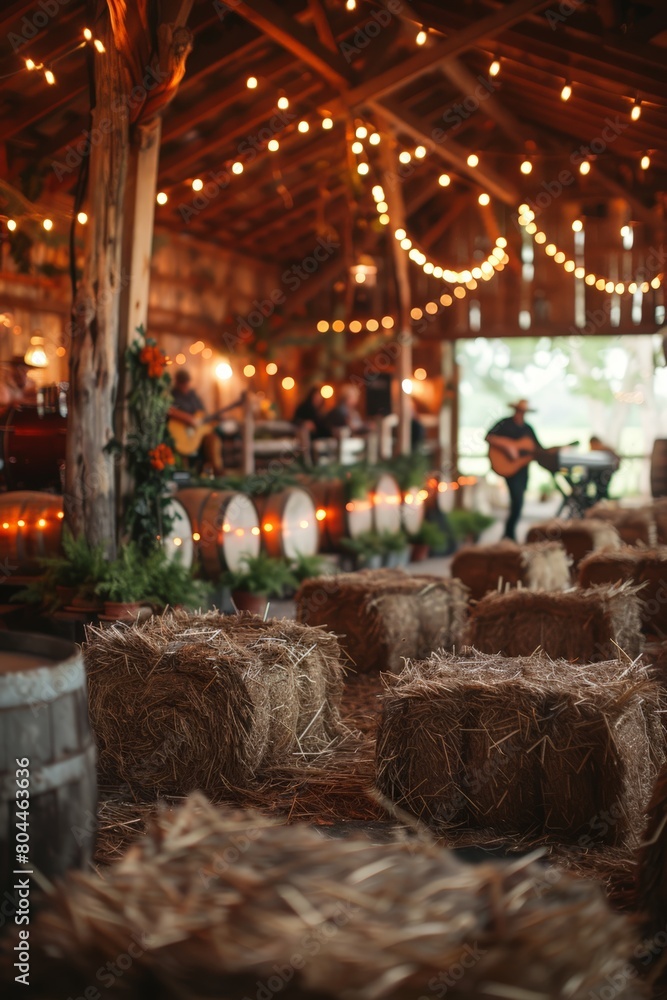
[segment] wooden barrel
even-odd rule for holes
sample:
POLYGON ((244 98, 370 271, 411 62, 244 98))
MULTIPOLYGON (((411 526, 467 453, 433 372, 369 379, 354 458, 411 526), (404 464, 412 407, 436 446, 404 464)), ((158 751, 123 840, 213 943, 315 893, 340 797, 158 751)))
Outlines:
POLYGON ((3 631, 0 635, 0 741, 0 878, 3 893, 7 891, 19 907, 24 905, 14 887, 23 876, 11 874, 18 869, 29 871, 36 868, 49 879, 63 874, 67 869, 86 866, 93 856, 97 799, 95 746, 88 718, 86 679, 81 651, 72 643, 50 637, 3 631), (28 865, 17 861, 18 856, 28 855, 28 865))
POLYGON ((442 513, 447 514, 454 508, 456 495, 459 489, 459 485, 457 481, 452 481, 441 473, 437 472, 430 475, 427 481, 428 496, 427 505, 428 509, 436 509, 442 513))
POLYGON ((255 557, 259 554, 261 543, 258 513, 252 500, 244 494, 234 491, 218 491, 202 487, 179 490, 178 501, 183 505, 190 519, 196 551, 206 578, 216 580, 225 569, 235 571, 241 568, 242 560, 245 556, 255 557))
POLYGON ((388 532, 394 534, 400 531, 401 525, 401 510, 402 496, 400 488, 395 478, 388 473, 381 473, 377 478, 374 484, 372 493, 373 501, 373 525, 375 530, 380 533, 388 532))
POLYGON ((402 525, 405 532, 409 535, 416 534, 420 529, 424 520, 426 503, 428 496, 428 491, 422 487, 412 487, 404 492, 402 498, 401 511, 402 525))
POLYGON ((656 439, 653 446, 650 471, 650 484, 652 496, 656 498, 659 497, 667 496, 667 439, 656 439))
POLYGON ((163 547, 169 559, 178 559, 188 570, 192 567, 194 559, 194 550, 193 529, 189 514, 181 502, 175 498, 171 498, 164 512, 172 519, 172 527, 162 539, 163 547))
POLYGON ((38 573, 40 569, 38 561, 42 557, 58 555, 60 549, 61 531, 63 515, 62 497, 46 493, 27 491, 17 491, 0 494, 0 564, 6 566, 10 573, 23 574, 38 573))
POLYGON ((272 556, 293 559, 300 555, 315 555, 319 548, 319 532, 315 505, 310 493, 300 487, 291 487, 255 500, 260 516, 263 543, 268 554, 272 556))
POLYGON ((365 497, 346 500, 346 486, 341 480, 309 481, 307 488, 315 503, 320 543, 320 552, 337 552, 341 550, 343 538, 356 538, 372 529, 372 500, 370 494, 365 497))

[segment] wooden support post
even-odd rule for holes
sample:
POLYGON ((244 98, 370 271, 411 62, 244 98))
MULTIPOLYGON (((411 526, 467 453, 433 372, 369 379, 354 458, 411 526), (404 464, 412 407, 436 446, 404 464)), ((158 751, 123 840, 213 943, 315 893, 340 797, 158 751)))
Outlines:
POLYGON ((255 470, 254 441, 254 435, 255 427, 253 403, 253 395, 248 392, 245 397, 243 405, 242 446, 242 462, 243 472, 246 476, 254 474, 255 470))
POLYGON ((399 454, 409 454, 411 450, 411 432, 412 410, 411 399, 402 389, 403 380, 411 377, 412 371, 411 290, 408 257, 393 236, 393 229, 405 228, 405 208, 395 140, 389 127, 384 128, 384 140, 381 145, 382 184, 392 223, 392 233, 390 237, 394 264, 398 303, 398 326, 397 335, 399 347, 395 373, 398 384, 398 417, 397 450, 399 454))

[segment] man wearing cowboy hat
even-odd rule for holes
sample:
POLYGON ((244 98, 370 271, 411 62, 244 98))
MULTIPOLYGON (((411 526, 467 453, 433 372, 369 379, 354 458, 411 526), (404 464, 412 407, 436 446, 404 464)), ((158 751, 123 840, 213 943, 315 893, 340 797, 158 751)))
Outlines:
MULTIPOLYGON (((486 436, 486 440, 490 445, 500 449, 512 461, 519 460, 524 452, 515 442, 528 438, 532 440, 535 449, 542 449, 534 429, 525 420, 525 413, 534 412, 526 399, 522 399, 508 405, 514 415, 502 419, 492 427, 486 436)), ((504 537, 514 540, 517 525, 521 515, 528 478, 528 467, 530 458, 526 455, 525 465, 512 475, 505 476, 510 495, 510 509, 504 532, 504 537)))

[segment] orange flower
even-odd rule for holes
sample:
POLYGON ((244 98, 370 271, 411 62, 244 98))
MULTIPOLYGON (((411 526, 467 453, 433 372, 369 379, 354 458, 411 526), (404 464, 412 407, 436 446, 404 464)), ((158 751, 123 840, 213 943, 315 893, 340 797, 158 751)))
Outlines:
POLYGON ((168 445, 161 443, 149 452, 149 458, 152 467, 159 471, 163 471, 168 466, 175 464, 175 459, 173 451, 168 445))
POLYGON ((145 346, 140 353, 140 361, 147 366, 149 378, 159 378, 164 372, 166 357, 163 351, 159 348, 155 346, 145 346))

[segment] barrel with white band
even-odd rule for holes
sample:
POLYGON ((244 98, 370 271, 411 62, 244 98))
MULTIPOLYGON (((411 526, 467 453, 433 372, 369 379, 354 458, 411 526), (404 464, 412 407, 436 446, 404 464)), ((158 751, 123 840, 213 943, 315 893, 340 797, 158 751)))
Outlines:
POLYGON ((353 498, 347 498, 345 484, 340 480, 321 480, 309 482, 307 488, 313 498, 316 508, 316 516, 320 537, 320 551, 333 552, 341 551, 343 538, 356 538, 372 529, 373 521, 372 499, 369 493, 364 496, 353 498))
POLYGON ((163 535, 162 544, 167 557, 171 560, 178 559, 184 567, 191 569, 194 559, 194 549, 193 530, 190 517, 182 503, 177 498, 171 498, 165 508, 164 514, 171 523, 170 529, 163 535))
POLYGON ((388 533, 395 534, 401 530, 401 510, 402 496, 400 488, 394 476, 388 473, 381 473, 376 479, 373 489, 373 523, 375 530, 379 533, 388 533))
POLYGON ((68 869, 87 866, 93 856, 97 799, 96 751, 88 716, 86 678, 81 652, 75 644, 51 637, 11 632, 0 633, 0 753, 0 891, 14 898, 15 868, 36 869, 49 879, 64 874, 68 869), (27 845, 29 864, 17 863, 19 840, 27 845))
POLYGON ((254 502, 247 495, 234 491, 219 491, 206 488, 187 488, 179 491, 177 497, 190 517, 193 539, 204 574, 209 579, 217 579, 224 570, 239 570, 245 556, 258 556, 261 545, 259 518, 254 502))
POLYGON ((262 540, 267 553, 272 556, 293 559, 300 555, 308 556, 316 554, 319 549, 319 533, 315 505, 311 496, 307 491, 299 487, 291 487, 255 500, 261 519, 262 540))

